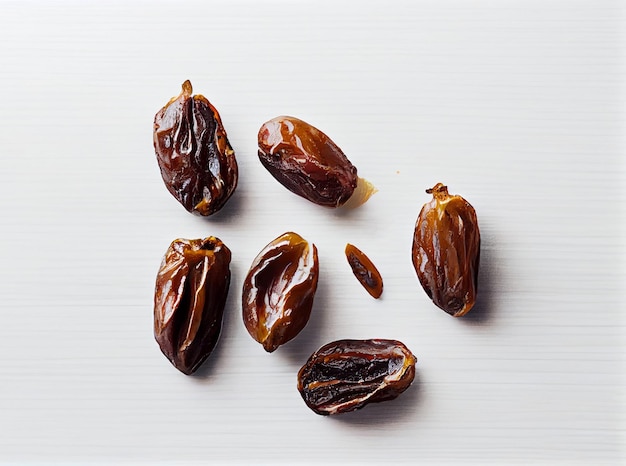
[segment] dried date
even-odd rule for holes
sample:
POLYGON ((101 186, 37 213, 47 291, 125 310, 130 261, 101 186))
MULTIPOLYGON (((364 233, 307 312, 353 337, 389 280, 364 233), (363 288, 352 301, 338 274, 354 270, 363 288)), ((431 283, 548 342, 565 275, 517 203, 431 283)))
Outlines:
POLYGON ((346 258, 356 278, 370 295, 377 299, 382 295, 383 289, 383 282, 381 274, 369 258, 360 250, 355 246, 349 243, 347 243, 345 250, 346 258))
POLYGON ((422 287, 435 304, 449 314, 457 317, 465 315, 474 306, 476 298, 480 252, 480 235, 477 218, 474 208, 461 196, 449 194, 446 186, 440 183, 425 192, 433 195, 433 199, 424 205, 417 220, 414 233, 412 252, 413 264, 422 287))
POLYGON ((346 340, 334 341, 322 347, 312 355, 298 373, 298 389, 307 406, 316 413, 322 415, 338 414, 362 408, 369 403, 385 401, 395 398, 410 386, 414 379, 416 358, 404 344, 395 340, 376 339, 364 340, 346 340))
POLYGON ((230 281, 230 268, 231 252, 217 237, 210 237, 203 239, 178 239, 172 242, 163 259, 156 280, 154 304, 154 331, 155 337, 163 353, 177 369, 188 375, 196 371, 211 353, 219 338, 230 281))
POLYGON ((219 114, 213 105, 202 95, 192 95, 192 84, 187 80, 182 86, 182 93, 173 99, 156 114, 154 121, 154 146, 163 181, 171 194, 190 212, 204 216, 208 216, 220 210, 236 189, 238 178, 238 168, 234 152, 229 142, 219 114))
POLYGON ((317 248, 296 233, 288 232, 269 243, 254 260, 244 281, 242 297, 243 321, 249 333, 257 342, 261 343, 266 351, 272 352, 283 344, 297 336, 306 325, 310 316, 318 280, 319 270, 317 248))
POLYGON ((263 123, 258 134, 259 159, 272 176, 290 191, 316 204, 329 207, 337 207, 345 204, 351 199, 350 206, 355 207, 366 201, 376 190, 370 183, 357 177, 357 169, 348 159, 339 147, 323 132, 300 119, 288 116, 280 116, 263 123))

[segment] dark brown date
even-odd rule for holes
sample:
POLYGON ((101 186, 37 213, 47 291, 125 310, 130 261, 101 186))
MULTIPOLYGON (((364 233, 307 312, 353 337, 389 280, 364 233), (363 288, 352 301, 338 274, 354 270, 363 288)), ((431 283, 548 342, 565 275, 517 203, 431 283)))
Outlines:
MULTIPOLYGON (((279 116, 263 124, 258 132, 259 159, 272 176, 292 192, 316 204, 331 207, 337 207, 346 203, 352 196, 358 183, 357 170, 341 150, 326 134, 302 120, 288 116, 279 116)), ((368 194, 360 203, 364 202, 373 192, 373 188, 370 184, 368 194)))
POLYGON ((217 237, 210 237, 203 239, 178 239, 172 242, 163 259, 156 279, 154 315, 154 331, 155 337, 163 353, 177 369, 188 375, 196 371, 211 353, 218 341, 230 282, 230 268, 231 252, 217 237))
POLYGON ((461 196, 448 194, 447 187, 440 183, 425 192, 433 195, 433 199, 424 205, 416 222, 412 250, 412 260, 420 282, 425 291, 435 304, 449 314, 457 317, 465 315, 474 305, 476 297, 480 252, 480 235, 477 218, 474 208, 461 196))
POLYGON ((242 297, 243 321, 249 333, 268 352, 272 352, 283 344, 297 336, 306 325, 309 319, 317 286, 319 270, 316 246, 309 243, 296 233, 288 232, 269 243, 254 260, 244 281, 242 297))
POLYGON ((408 388, 414 379, 416 358, 404 344, 395 340, 376 339, 364 340, 346 340, 334 341, 322 347, 312 355, 298 373, 298 389, 307 406, 316 413, 322 415, 338 414, 359 409, 370 403, 393 399, 408 388))
POLYGON ((190 212, 204 216, 208 216, 220 210, 233 193, 237 185, 238 177, 238 168, 234 152, 228 140, 227 135, 218 112, 203 95, 192 95, 192 85, 188 80, 183 83, 181 94, 173 99, 156 114, 154 121, 154 146, 162 177, 169 192, 190 212))
POLYGON ((345 251, 346 257, 354 275, 369 294, 376 299, 380 297, 383 291, 383 282, 381 274, 372 262, 363 252, 353 245, 349 243, 346 246, 345 251))

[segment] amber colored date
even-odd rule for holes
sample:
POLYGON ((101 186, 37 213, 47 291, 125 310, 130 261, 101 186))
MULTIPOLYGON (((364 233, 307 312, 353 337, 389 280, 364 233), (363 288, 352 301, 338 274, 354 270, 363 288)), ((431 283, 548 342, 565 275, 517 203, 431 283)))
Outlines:
POLYGON ((425 291, 435 304, 449 314, 457 317, 465 315, 475 304, 477 289, 480 249, 480 235, 477 218, 474 208, 461 196, 449 194, 446 186, 440 183, 425 192, 433 195, 433 199, 424 205, 416 222, 412 250, 412 260, 420 282, 425 291))
POLYGON ((355 246, 349 243, 347 243, 345 250, 346 258, 356 278, 370 295, 377 299, 382 295, 383 289, 383 282, 381 274, 369 258, 360 250, 355 246))
POLYGON ((359 409, 370 403, 393 399, 408 388, 414 379, 416 358, 404 344, 395 340, 376 339, 364 340, 351 340, 347 339, 333 342, 322 347, 312 355, 298 373, 298 389, 307 406, 317 414, 326 415, 343 413, 359 409))
POLYGON ((182 86, 182 93, 173 99, 154 116, 154 146, 163 181, 172 195, 190 212, 204 216, 208 216, 220 210, 233 193, 238 183, 238 168, 234 152, 228 140, 227 135, 218 112, 203 95, 192 95, 192 84, 187 80, 182 86))
POLYGON ((269 243, 254 260, 244 281, 242 297, 243 321, 249 333, 257 342, 261 343, 266 351, 273 352, 281 345, 296 337, 309 321, 318 280, 319 270, 317 248, 296 233, 288 232, 269 243))
POLYGON ((280 116, 263 123, 258 134, 258 155, 261 162, 271 175, 290 191, 316 204, 329 207, 337 207, 346 203, 351 197, 359 184, 364 186, 363 191, 355 205, 363 203, 375 190, 370 184, 358 178, 356 169, 337 145, 323 132, 311 125, 297 118, 288 116, 280 116))
POLYGON ((172 242, 163 259, 156 280, 154 303, 154 331, 155 337, 163 353, 177 369, 188 375, 196 371, 213 350, 219 338, 224 310, 230 282, 230 270, 231 252, 217 237, 209 237, 204 239, 178 239, 172 242))

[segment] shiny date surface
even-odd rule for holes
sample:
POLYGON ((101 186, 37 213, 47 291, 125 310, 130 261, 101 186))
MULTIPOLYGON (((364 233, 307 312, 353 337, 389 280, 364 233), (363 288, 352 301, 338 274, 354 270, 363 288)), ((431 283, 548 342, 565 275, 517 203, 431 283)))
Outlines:
POLYGON ((446 186, 439 183, 425 192, 433 195, 433 199, 423 206, 416 223, 413 240, 412 255, 413 264, 422 287, 437 306, 455 317, 463 316, 473 308, 476 299, 480 253, 480 235, 477 218, 474 208, 461 196, 449 194, 446 186))
POLYGON ((337 145, 325 134, 313 126, 297 118, 288 116, 280 116, 268 121, 261 126, 258 135, 258 155, 261 162, 274 178, 292 192, 316 204, 331 207, 337 207, 347 202, 357 186, 357 170, 337 145))
POLYGON ((192 95, 192 87, 189 81, 184 82, 180 96, 174 98, 155 115, 153 142, 162 177, 167 189, 184 207, 187 211, 203 216, 209 216, 220 210, 236 189, 238 178, 238 168, 234 152, 229 142, 219 114, 213 105, 202 95, 192 95))
POLYGON ((156 280, 154 303, 154 334, 161 351, 177 369, 188 375, 196 371, 210 354, 217 343, 220 334, 225 304, 229 289, 231 252, 217 237, 210 237, 203 239, 178 239, 172 242, 163 259, 156 280))
POLYGON ((254 260, 244 281, 242 296, 243 320, 249 334, 269 352, 275 351, 279 346, 296 337, 306 325, 310 316, 317 287, 319 271, 317 249, 298 234, 289 231, 269 243, 254 260))
POLYGON ((323 346, 312 355, 298 373, 298 389, 307 406, 316 413, 322 415, 338 414, 360 409, 370 403, 385 401, 395 398, 409 387, 414 379, 416 358, 404 344, 395 340, 378 339, 362 340, 351 340, 347 339, 333 342, 323 346))
POLYGON ((348 262, 356 278, 370 295, 377 299, 382 295, 383 289, 383 282, 381 274, 371 260, 362 251, 352 244, 348 243, 345 249, 345 254, 348 262))

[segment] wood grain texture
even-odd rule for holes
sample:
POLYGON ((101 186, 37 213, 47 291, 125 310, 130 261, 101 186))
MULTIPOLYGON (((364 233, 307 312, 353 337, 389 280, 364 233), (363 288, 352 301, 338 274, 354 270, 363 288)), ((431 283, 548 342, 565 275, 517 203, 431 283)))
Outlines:
POLYGON ((0 212, 0 291, 2 299, 0 334, 0 462, 234 464, 382 464, 388 462, 437 464, 619 464, 625 460, 624 399, 625 168, 624 163, 624 6, 620 1, 492 1, 293 2, 244 0, 232 2, 0 2, 0 212), (218 235, 233 252, 233 277, 221 341, 199 376, 184 377, 161 355, 152 335, 152 292, 160 258, 173 238, 218 235), (188 80, 218 108, 240 164, 240 186, 223 212, 208 220, 191 216, 168 194, 160 178, 151 143, 152 116, 188 80), (375 338, 401 339, 418 357, 416 383, 398 399, 336 418, 322 418, 307 410, 296 389, 296 371, 316 348, 336 338, 375 338), (460 321, 435 308, 420 287, 410 260, 413 226, 429 187, 440 180, 467 199, 477 210, 483 240, 477 308, 460 321), (260 123, 280 114, 296 115, 327 133, 380 191, 360 209, 343 213, 317 207, 284 190, 261 166, 256 155, 256 134, 260 123), (270 240, 292 229, 318 246, 321 276, 311 321, 300 337, 270 355, 248 336, 241 320, 241 283, 255 254, 270 240), (382 300, 372 300, 353 277, 342 251, 350 241, 372 258, 386 280, 382 300))

